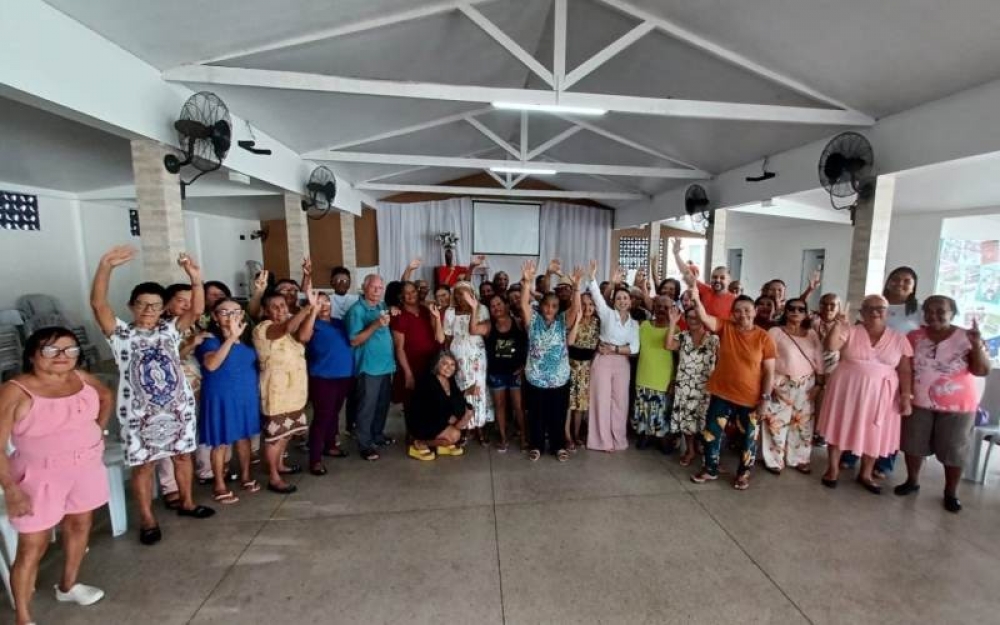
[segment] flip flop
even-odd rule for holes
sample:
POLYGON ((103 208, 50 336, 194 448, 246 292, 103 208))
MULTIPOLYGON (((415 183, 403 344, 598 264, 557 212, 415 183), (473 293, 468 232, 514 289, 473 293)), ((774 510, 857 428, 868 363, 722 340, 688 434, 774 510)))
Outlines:
POLYGON ((226 491, 228 492, 213 495, 213 500, 221 504, 225 505, 229 505, 234 504, 239 502, 239 498, 231 491, 226 491))
POLYGON ((260 491, 261 487, 257 480, 253 479, 242 483, 242 489, 250 493, 255 493, 260 491))

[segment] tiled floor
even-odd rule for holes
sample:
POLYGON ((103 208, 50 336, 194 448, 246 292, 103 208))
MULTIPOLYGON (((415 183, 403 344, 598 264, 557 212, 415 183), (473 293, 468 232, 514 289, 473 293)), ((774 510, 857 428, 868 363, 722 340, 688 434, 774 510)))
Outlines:
MULTIPOLYGON (((943 473, 930 461, 919 497, 872 496, 843 476, 838 490, 821 488, 815 475, 756 473, 750 491, 737 493, 723 481, 699 486, 688 482, 689 470, 655 451, 629 451, 613 455, 580 452, 564 465, 549 457, 531 464, 513 447, 505 456, 472 445, 467 456, 421 463, 405 458, 398 446, 375 465, 352 458, 328 461, 327 477, 301 476, 298 493, 284 498, 262 490, 204 522, 161 515, 165 541, 152 548, 139 546, 134 532, 113 540, 105 524, 96 530, 82 578, 107 590, 107 599, 89 608, 55 604, 50 590, 60 571, 58 550, 45 562, 34 610, 39 625, 171 623, 441 623, 486 625, 494 623, 998 623, 995 598, 1000 578, 1000 462, 994 462, 985 488, 963 483, 964 512, 955 517, 940 508, 943 473)), ((10 611, 3 607, 0 622, 10 622, 10 611)), ((816 451, 817 468, 826 454, 816 451)))

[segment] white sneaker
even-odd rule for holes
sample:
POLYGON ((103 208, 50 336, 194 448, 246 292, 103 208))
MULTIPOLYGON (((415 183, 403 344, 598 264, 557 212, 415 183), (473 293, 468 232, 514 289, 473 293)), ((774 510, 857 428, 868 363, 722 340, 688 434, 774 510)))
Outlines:
POLYGON ((60 590, 58 585, 54 585, 56 599, 60 602, 73 602, 83 606, 91 605, 101 600, 105 594, 101 589, 83 584, 77 583, 69 591, 64 593, 60 590))

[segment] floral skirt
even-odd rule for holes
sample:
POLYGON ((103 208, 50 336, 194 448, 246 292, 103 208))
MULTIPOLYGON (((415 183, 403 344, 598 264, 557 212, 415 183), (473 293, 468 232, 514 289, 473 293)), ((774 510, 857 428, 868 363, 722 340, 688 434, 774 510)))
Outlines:
POLYGON ((580 361, 569 359, 570 371, 570 387, 569 410, 585 412, 589 411, 589 403, 591 372, 592 361, 580 361))
POLYGON ((632 426, 636 433, 660 437, 664 436, 670 432, 670 426, 669 416, 671 405, 671 397, 665 392, 655 390, 637 385, 635 389, 636 393, 633 415, 631 421, 632 426))

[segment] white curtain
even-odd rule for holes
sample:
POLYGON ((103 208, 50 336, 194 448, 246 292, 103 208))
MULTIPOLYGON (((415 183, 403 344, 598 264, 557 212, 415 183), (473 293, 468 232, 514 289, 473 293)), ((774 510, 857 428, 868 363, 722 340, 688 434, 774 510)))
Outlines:
POLYGON ((586 266, 592 258, 599 262, 598 276, 607 275, 609 271, 610 243, 613 220, 613 211, 581 205, 556 202, 546 202, 542 207, 540 219, 540 259, 543 264, 553 258, 559 258, 565 271, 571 270, 574 265, 586 266))
MULTIPOLYGON (((441 232, 453 232, 460 236, 455 256, 456 263, 466 265, 470 259, 472 240, 472 198, 459 198, 440 201, 402 204, 377 203, 377 225, 380 267, 386 281, 398 279, 412 258, 420 257, 425 261, 414 277, 433 281, 433 267, 444 263, 441 248, 434 237, 441 232)), ((560 258, 565 270, 577 265, 585 266, 592 258, 600 264, 599 275, 607 275, 609 268, 609 255, 613 216, 610 210, 559 202, 546 202, 541 206, 539 227, 540 247, 540 263, 547 263, 550 258, 560 258)), ((519 279, 521 261, 529 257, 513 256, 497 256, 487 259, 491 274, 500 269, 508 271, 512 283, 519 279)))
POLYGON ((377 204, 377 230, 379 245, 379 265, 385 281, 398 280, 411 260, 418 257, 423 259, 423 266, 414 274, 413 279, 425 279, 433 284, 433 267, 445 264, 441 246, 435 239, 436 235, 443 232, 452 232, 458 235, 459 239, 454 255, 456 264, 467 265, 470 259, 472 239, 472 198, 457 198, 448 200, 402 204, 381 202, 377 204))

